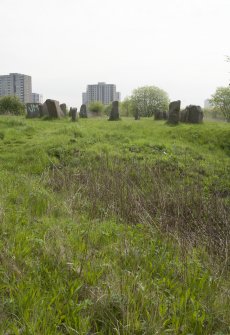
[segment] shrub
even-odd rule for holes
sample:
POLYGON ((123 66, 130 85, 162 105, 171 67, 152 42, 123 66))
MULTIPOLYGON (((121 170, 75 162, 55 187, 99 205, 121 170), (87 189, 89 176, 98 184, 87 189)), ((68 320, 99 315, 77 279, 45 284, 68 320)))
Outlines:
POLYGON ((23 115, 25 112, 25 108, 24 104, 20 102, 20 101, 17 97, 11 96, 6 96, 1 98, 0 99, 0 114, 8 114, 19 115, 23 115))
POLYGON ((104 109, 104 105, 99 101, 95 101, 95 102, 90 103, 89 107, 89 111, 100 115, 103 113, 104 109))

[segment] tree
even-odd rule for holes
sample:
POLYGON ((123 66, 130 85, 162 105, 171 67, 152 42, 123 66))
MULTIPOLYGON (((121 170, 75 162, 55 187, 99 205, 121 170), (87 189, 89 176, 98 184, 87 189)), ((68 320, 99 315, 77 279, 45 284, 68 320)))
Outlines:
POLYGON ((99 101, 94 101, 96 102, 91 102, 88 108, 89 110, 90 111, 94 113, 99 114, 101 115, 104 111, 104 105, 99 101))
POLYGON ((230 87, 218 87, 210 100, 209 100, 212 105, 217 111, 222 113, 228 122, 230 122, 230 87))
POLYGON ((166 112, 168 110, 169 100, 168 94, 163 90, 157 87, 153 86, 143 86, 145 87, 141 87, 134 90, 131 96, 132 105, 134 110, 137 109, 139 112, 141 116, 145 116, 149 117, 152 116, 158 111, 166 112))
POLYGON ((126 97, 121 103, 120 105, 121 113, 119 113, 123 116, 128 116, 126 117, 133 115, 133 106, 132 101, 130 97, 126 97))
POLYGON ((25 108, 24 104, 22 104, 18 98, 14 96, 6 96, 1 98, 0 99, 0 114, 8 114, 21 115, 25 113, 25 108))

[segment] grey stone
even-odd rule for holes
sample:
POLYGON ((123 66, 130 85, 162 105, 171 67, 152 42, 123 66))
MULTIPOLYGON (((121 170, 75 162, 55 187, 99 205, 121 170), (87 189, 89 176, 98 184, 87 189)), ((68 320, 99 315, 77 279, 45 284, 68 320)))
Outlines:
POLYGON ((187 113, 186 109, 185 109, 181 111, 180 114, 180 121, 182 122, 186 122, 187 114, 187 113))
POLYGON ((85 104, 82 104, 80 108, 79 117, 82 118, 87 118, 88 117, 87 113, 87 109, 85 104))
POLYGON ((113 101, 112 106, 112 108, 109 119, 111 121, 115 121, 119 120, 119 102, 117 101, 113 101))
POLYGON ((134 114, 135 121, 136 120, 140 120, 140 114, 138 108, 136 108, 134 114))
POLYGON ((154 120, 167 120, 167 114, 164 110, 163 112, 158 110, 156 112, 155 110, 154 116, 154 120))
POLYGON ((41 104, 39 103, 28 103, 26 104, 27 118, 39 118, 40 116, 40 108, 41 104))
POLYGON ((203 112, 201 107, 200 106, 192 105, 188 105, 182 112, 181 110, 180 120, 181 122, 192 123, 202 123, 203 119, 203 112))
POLYGON ((178 101, 174 101, 169 104, 168 122, 169 124, 173 124, 175 125, 179 123, 180 117, 180 108, 181 102, 179 99, 178 101))
POLYGON ((55 100, 49 99, 47 99, 45 103, 46 103, 48 111, 48 116, 51 118, 60 118, 64 116, 64 115, 59 105, 59 102, 55 100))
POLYGON ((48 116, 48 108, 46 102, 43 103, 43 104, 39 106, 40 116, 41 117, 48 116))
POLYGON ((65 116, 67 115, 67 105, 65 103, 61 103, 63 104, 60 104, 60 107, 62 111, 65 116))
POLYGON ((69 115, 71 116, 71 119, 74 123, 77 119, 77 108, 72 108, 71 106, 69 115))

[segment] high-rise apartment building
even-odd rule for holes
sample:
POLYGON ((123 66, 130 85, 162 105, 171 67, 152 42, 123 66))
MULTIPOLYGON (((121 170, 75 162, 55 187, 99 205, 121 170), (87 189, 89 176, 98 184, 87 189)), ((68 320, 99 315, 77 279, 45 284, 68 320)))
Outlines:
POLYGON ((40 94, 36 93, 32 93, 32 102, 35 103, 43 103, 43 96, 40 94))
POLYGON ((82 95, 82 102, 87 105, 91 103, 92 102, 99 101, 106 105, 110 104, 111 102, 116 100, 120 101, 120 93, 116 91, 116 85, 112 84, 107 84, 104 82, 99 82, 98 84, 92 85, 87 85, 87 90, 82 95))
POLYGON ((32 81, 31 76, 26 75, 17 73, 11 73, 8 75, 0 75, 0 97, 5 96, 15 96, 19 98, 21 102, 25 103, 32 102, 32 81))

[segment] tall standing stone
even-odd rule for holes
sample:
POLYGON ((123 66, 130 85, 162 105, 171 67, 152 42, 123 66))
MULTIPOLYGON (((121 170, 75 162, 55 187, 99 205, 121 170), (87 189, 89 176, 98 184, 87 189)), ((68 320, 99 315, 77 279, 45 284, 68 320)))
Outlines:
POLYGON ((59 102, 55 100, 47 99, 45 103, 46 103, 48 111, 48 116, 51 118, 60 118, 64 116, 64 115, 59 105, 59 102))
POLYGON ((80 118, 87 118, 88 117, 87 113, 87 109, 85 104, 82 104, 80 108, 80 110, 79 114, 80 118))
POLYGON ((48 116, 48 108, 46 103, 45 101, 42 105, 41 104, 39 108, 40 112, 40 117, 43 117, 48 116))
POLYGON ((167 113, 165 111, 161 111, 157 110, 154 112, 154 120, 167 120, 167 113))
POLYGON ((179 123, 180 117, 180 109, 181 101, 179 100, 177 101, 175 101, 171 102, 169 106, 168 121, 169 124, 173 124, 175 125, 179 123))
POLYGON ((112 108, 109 119, 111 121, 115 121, 119 120, 119 102, 117 101, 113 101, 112 106, 112 108))
POLYGON ((186 108, 183 110, 181 110, 180 115, 180 122, 187 122, 187 109, 186 108))
POLYGON ((77 108, 72 108, 71 106, 70 111, 71 120, 74 122, 77 120, 77 108))
POLYGON ((163 120, 167 120, 168 118, 168 113, 165 111, 163 111, 162 114, 162 118, 163 120))
POLYGON ((60 107, 62 111, 65 116, 67 115, 67 105, 65 103, 61 103, 63 104, 60 104, 60 107))
POLYGON ((136 108, 134 114, 135 121, 136 120, 140 120, 140 114, 138 108, 136 108))

